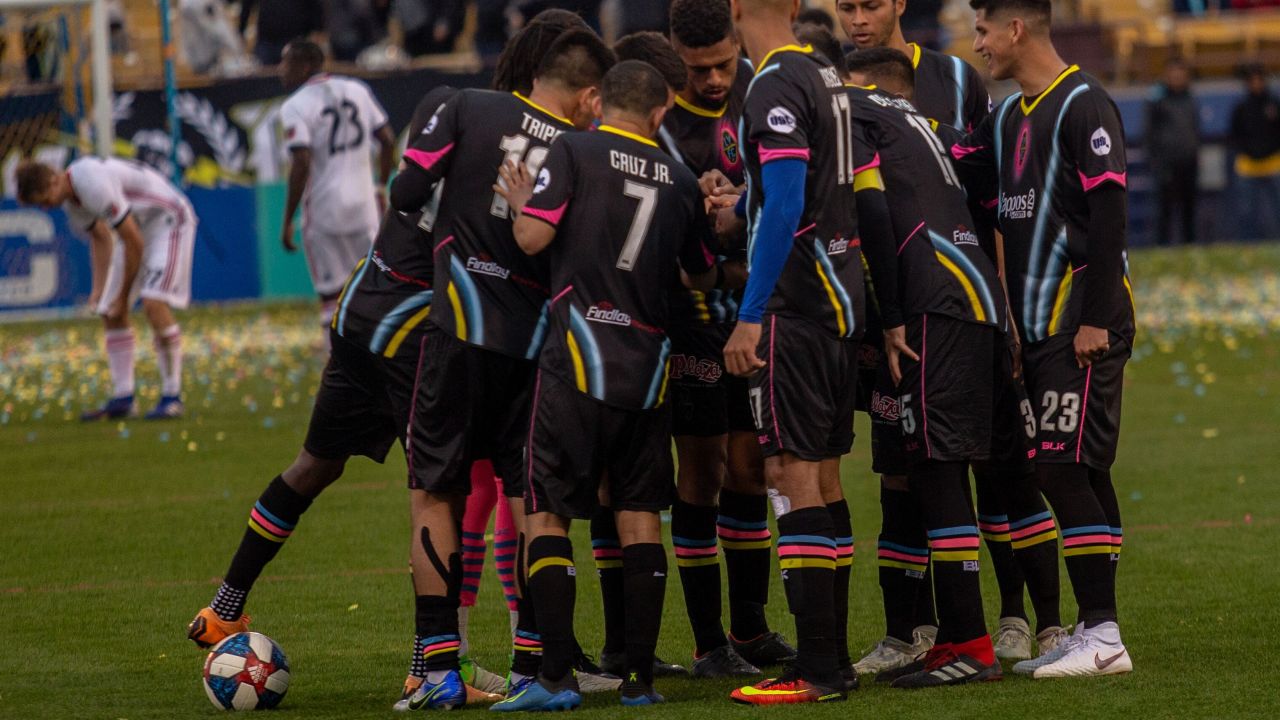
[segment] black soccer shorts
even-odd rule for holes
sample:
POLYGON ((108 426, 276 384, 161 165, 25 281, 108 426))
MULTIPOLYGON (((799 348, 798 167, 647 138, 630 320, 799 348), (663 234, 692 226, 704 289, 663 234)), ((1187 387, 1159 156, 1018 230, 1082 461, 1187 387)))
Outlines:
POLYGON ((851 451, 854 437, 853 423, 857 378, 857 341, 838 338, 807 319, 790 316, 767 315, 764 320, 758 353, 767 366, 750 378, 750 400, 763 453, 767 457, 786 452, 811 462, 840 457, 851 451))
POLYGON ((995 328, 935 314, 926 314, 909 318, 906 327, 908 344, 920 357, 919 361, 900 358, 902 379, 898 387, 902 430, 907 461, 911 465, 928 460, 951 462, 989 459, 991 445, 994 386, 994 364, 993 357, 995 328))
POLYGON ((611 510, 659 512, 670 507, 674 497, 674 464, 672 460, 669 407, 665 404, 650 410, 630 410, 607 405, 583 393, 545 369, 537 374, 533 399, 532 420, 528 432, 525 504, 527 513, 549 512, 561 517, 589 519, 597 506, 600 482, 607 482, 611 510))
POLYGON ((1064 333, 1024 348, 1024 372, 1028 393, 1037 419, 1036 458, 1037 463, 1080 463, 1101 471, 1108 470, 1115 460, 1119 437, 1124 368, 1131 354, 1130 344, 1115 333, 1109 333, 1110 349, 1103 357, 1084 369, 1078 367, 1074 351, 1074 333, 1064 333))
POLYGON ((731 432, 755 432, 755 424, 751 412, 746 381, 729 375, 723 367, 723 348, 731 332, 731 324, 678 326, 669 333, 672 343, 672 352, 669 363, 669 400, 672 416, 672 431, 674 436, 715 437, 731 432))
POLYGON ((995 337, 994 357, 995 391, 992 424, 992 444, 989 461, 1004 467, 1021 467, 1027 472, 1034 470, 1036 431, 1036 417, 1023 380, 1013 375, 1013 354, 1016 350, 1007 334, 996 332, 995 337))
POLYGON ((431 325, 424 333, 408 430, 409 488, 444 494, 469 494, 471 465, 478 460, 491 459, 495 471, 503 480, 506 497, 522 496, 523 449, 528 428, 529 404, 536 367, 533 362, 473 346, 431 325))
POLYGON ((893 383, 887 357, 882 357, 874 375, 875 381, 870 395, 868 411, 871 421, 872 472, 885 476, 905 476, 908 470, 898 389, 893 383))
POLYGON ((397 438, 404 444, 417 362, 411 358, 386 358, 375 354, 330 330, 331 352, 322 376, 303 448, 317 458, 335 460, 361 455, 382 463, 397 438))

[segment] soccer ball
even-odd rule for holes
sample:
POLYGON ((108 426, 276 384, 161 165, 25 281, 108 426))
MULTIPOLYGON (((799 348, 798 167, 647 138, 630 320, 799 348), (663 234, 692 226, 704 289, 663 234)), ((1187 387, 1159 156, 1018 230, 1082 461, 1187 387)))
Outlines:
POLYGON ((256 632, 242 632, 226 638, 212 648, 204 664, 203 677, 205 690, 213 704, 220 709, 249 710, 274 708, 281 702, 287 691, 290 680, 289 664, 284 652, 271 638, 256 632))

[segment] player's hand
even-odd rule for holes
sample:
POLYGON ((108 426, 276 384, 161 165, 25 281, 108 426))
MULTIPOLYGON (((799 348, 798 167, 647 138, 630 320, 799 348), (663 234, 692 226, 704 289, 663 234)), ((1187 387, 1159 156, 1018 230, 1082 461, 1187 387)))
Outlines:
POLYGON ((101 301, 101 291, 95 290, 91 292, 87 302, 88 308, 94 313, 96 313, 101 301))
POLYGON ((919 356, 911 349, 906 340, 905 326, 900 325, 895 327, 884 330, 885 350, 892 379, 895 386, 901 382, 902 376, 900 365, 902 355, 914 361, 919 362, 919 356))
POLYGON ((753 375, 766 366, 765 362, 757 356, 757 351, 762 331, 762 324, 740 321, 736 325, 724 349, 725 365, 727 370, 732 374, 739 377, 747 377, 753 375))
POLYGON ((720 170, 710 170, 702 175, 699 179, 699 186, 704 196, 711 198, 731 193, 737 194, 736 188, 730 180, 720 170))
POLYGON ((532 196, 534 188, 534 179, 524 162, 505 161, 499 170, 500 182, 493 185, 493 190, 505 199, 511 209, 511 215, 514 219, 519 217, 528 201, 532 196))
POLYGON ((106 320, 114 322, 122 321, 126 317, 127 309, 127 301, 122 292, 109 306, 104 316, 106 320))
POLYGON ((294 228, 292 220, 284 222, 281 238, 284 250, 289 253, 295 252, 297 247, 294 241, 294 228))
POLYGON ((1109 335, 1107 329, 1084 325, 1080 325, 1074 340, 1074 350, 1079 368, 1083 369, 1090 366, 1093 362, 1102 358, 1109 350, 1109 335))

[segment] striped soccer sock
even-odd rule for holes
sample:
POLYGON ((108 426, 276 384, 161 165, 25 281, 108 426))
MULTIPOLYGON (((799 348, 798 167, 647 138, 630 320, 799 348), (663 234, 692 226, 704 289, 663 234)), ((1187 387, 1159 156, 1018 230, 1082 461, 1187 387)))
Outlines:
POLYGON ((717 508, 696 506, 677 499, 672 508, 671 524, 672 540, 688 616, 695 642, 695 656, 699 657, 728 643, 721 622, 721 582, 716 530, 717 508))
POLYGON ((519 601, 519 611, 516 629, 513 635, 511 673, 517 676, 536 676, 540 670, 543 652, 542 638, 538 630, 533 604, 528 598, 526 588, 526 596, 519 601))
POLYGON ((932 587, 924 587, 929 560, 927 537, 914 500, 909 492, 881 486, 882 529, 877 542, 878 579, 881 588, 886 625, 886 635, 909 644, 913 642, 913 631, 917 624, 917 596, 924 594, 932 596, 932 587))
POLYGON ((610 654, 625 652, 625 636, 626 620, 623 560, 623 553, 613 512, 610 508, 598 507, 589 522, 593 554, 601 589, 605 631, 603 651, 610 654))
POLYGON ((768 601, 772 559, 772 538, 768 525, 768 503, 765 494, 753 495, 722 489, 720 495, 719 515, 716 520, 716 531, 723 554, 728 588, 730 627, 731 636, 740 641, 749 641, 767 633, 769 629, 765 614, 765 607, 768 601))
MULTIPOLYGON (((495 566, 509 612, 514 615, 518 609, 518 597, 516 589, 516 558, 518 547, 518 537, 508 499, 499 495, 494 532, 494 552, 495 566)), ((495 479, 495 483, 500 485, 501 479, 495 479)))
POLYGON ((415 599, 415 647, 422 657, 421 663, 415 666, 423 672, 423 677, 434 671, 458 670, 461 639, 458 629, 458 607, 456 597, 418 595, 415 599))
POLYGON ((276 555, 290 536, 301 516, 310 506, 312 499, 303 496, 287 485, 281 475, 271 481, 251 510, 248 525, 224 579, 224 587, 237 591, 233 593, 224 593, 222 588, 211 606, 221 619, 232 622, 242 615, 247 596, 263 569, 276 555))
POLYGON ((841 669, 849 666, 853 663, 849 654, 848 631, 849 597, 851 574, 855 551, 855 547, 849 508, 846 500, 842 499, 836 502, 828 504, 827 509, 831 516, 835 536, 837 557, 833 585, 833 606, 835 621, 835 647, 837 664, 841 669))
POLYGON ((778 518, 778 553, 785 592, 796 625, 797 655, 794 666, 805 679, 827 687, 841 687, 841 682, 836 660, 835 638, 834 585, 837 551, 831 516, 825 505, 790 511, 778 518))
POLYGON ((990 556, 1001 599, 1000 617, 1027 619, 1024 604, 1024 579, 1010 543, 1009 528, 1009 517, 1004 489, 1011 474, 1021 473, 1021 466, 1011 467, 1000 464, 984 463, 974 463, 973 472, 976 483, 979 530, 990 556))
POLYGON ((543 647, 541 676, 552 683, 559 682, 571 671, 575 654, 578 648, 573 629, 573 619, 576 595, 576 581, 572 545, 568 537, 542 536, 533 539, 529 545, 528 562, 528 587, 533 603, 543 647))
POLYGON ((1110 531, 1112 548, 1111 553, 1113 576, 1117 573, 1123 542, 1123 532, 1118 501, 1112 481, 1110 471, 1102 471, 1090 469, 1090 482, 1107 518, 1110 531))
POLYGON ((967 464, 960 462, 930 461, 917 464, 908 475, 911 491, 919 506, 926 524, 939 624, 939 638, 952 643, 962 643, 986 635, 979 576, 979 554, 980 540, 969 493, 967 464))
MULTIPOLYGON (((1024 518, 1014 514, 1010 522, 1010 532, 1011 546, 1021 569, 1036 617, 1036 631, 1039 632, 1049 627, 1061 626, 1060 607, 1060 586, 1058 565, 1057 530, 1050 511, 1045 509, 1024 518)), ((1044 507, 1042 499, 1039 507, 1044 507)))
POLYGON ((1059 523, 1062 539, 1063 555, 1079 610, 1078 620, 1088 626, 1117 619, 1115 592, 1115 573, 1112 562, 1113 548, 1112 526, 1090 482, 1088 467, 1076 464, 1046 464, 1037 467, 1038 483, 1051 505, 1059 523))

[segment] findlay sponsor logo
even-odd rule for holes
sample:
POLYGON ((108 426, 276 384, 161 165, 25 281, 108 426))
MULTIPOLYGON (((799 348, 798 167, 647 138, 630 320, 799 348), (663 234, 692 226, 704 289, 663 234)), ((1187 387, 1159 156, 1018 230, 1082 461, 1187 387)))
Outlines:
POLYGON ((670 357, 670 371, 669 376, 671 380, 693 379, 710 384, 717 382, 723 375, 723 369, 719 363, 692 355, 675 354, 670 357))
POLYGON ((504 268, 492 260, 484 256, 467 258, 466 267, 469 272, 495 277, 506 280, 510 275, 510 270, 504 268))
POLYGON ((1032 189, 1022 195, 1007 195, 1001 194, 999 205, 999 216, 1009 219, 1018 220, 1030 219, 1034 216, 1036 205, 1036 191, 1032 189))
POLYGON ((957 245, 964 245, 979 246, 979 240, 978 235, 962 225, 953 232, 953 242, 957 245))
POLYGON ((898 422, 900 419, 900 408, 898 398, 888 395, 884 395, 875 390, 872 395, 870 407, 870 414, 890 422, 898 422))
POLYGON ((850 238, 837 237, 829 241, 827 253, 829 255, 843 254, 851 248, 856 248, 860 247, 860 238, 850 238))
POLYGON ((586 319, 589 321, 622 326, 629 326, 633 323, 630 315, 616 308, 610 302, 599 302, 589 308, 586 314, 586 319))

